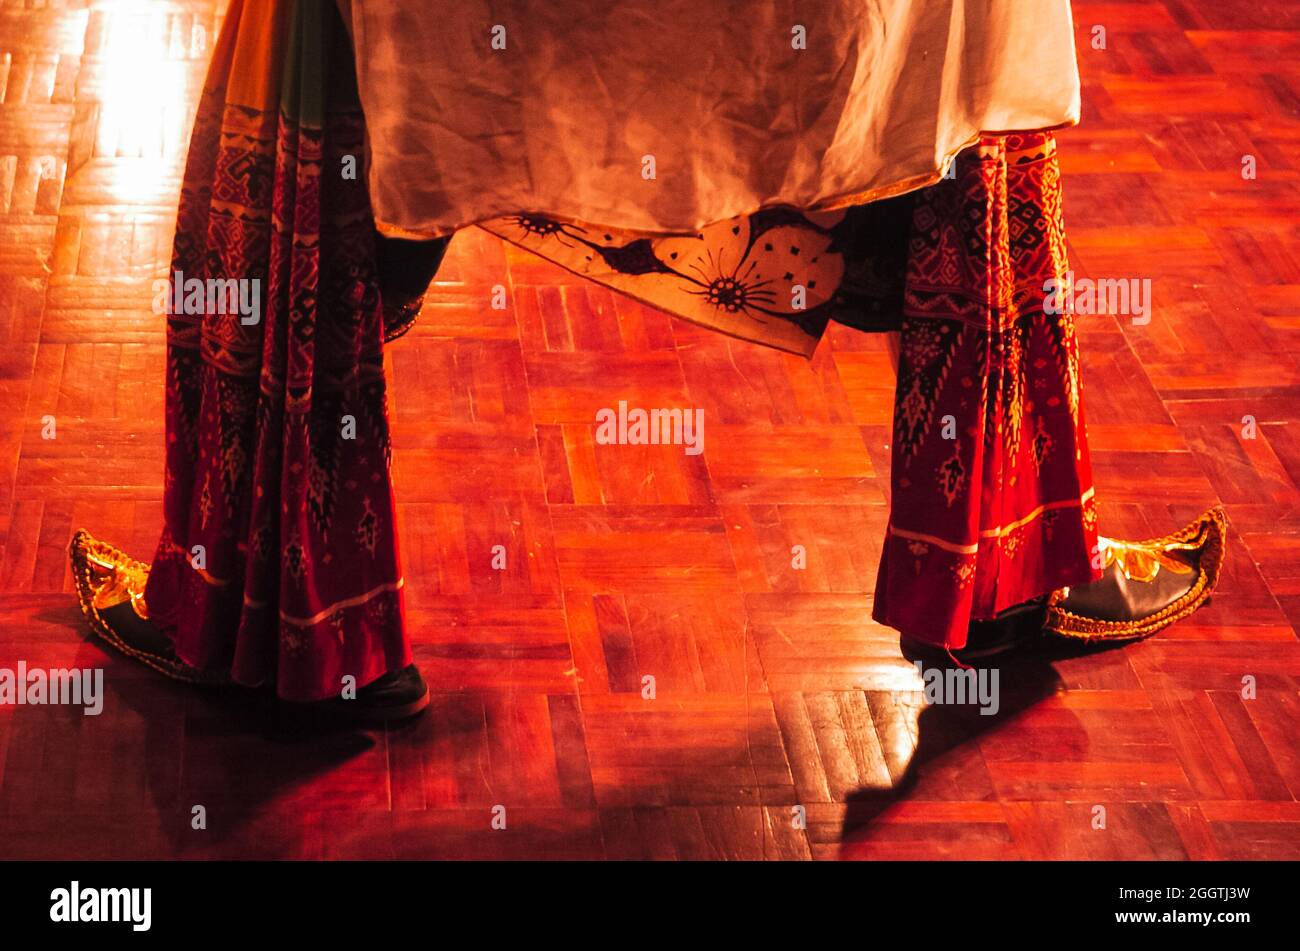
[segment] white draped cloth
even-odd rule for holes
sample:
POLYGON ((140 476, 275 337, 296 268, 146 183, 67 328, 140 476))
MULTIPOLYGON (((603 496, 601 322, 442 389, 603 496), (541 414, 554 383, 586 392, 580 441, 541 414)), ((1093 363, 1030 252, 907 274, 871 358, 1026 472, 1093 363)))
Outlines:
POLYGON ((577 0, 339 0, 353 35, 360 94, 370 133, 370 196, 381 231, 418 236, 446 235, 466 225, 524 212, 653 235, 684 233, 777 204, 815 211, 865 203, 930 184, 979 133, 1043 130, 1077 123, 1080 91, 1069 0, 617 0, 600 4, 577 0))

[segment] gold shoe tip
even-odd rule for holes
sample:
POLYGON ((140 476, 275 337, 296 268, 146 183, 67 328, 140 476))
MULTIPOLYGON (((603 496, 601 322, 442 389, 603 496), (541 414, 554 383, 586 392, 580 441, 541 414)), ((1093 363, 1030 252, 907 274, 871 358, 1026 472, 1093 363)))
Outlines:
POLYGON ((1045 631, 1061 637, 1088 642, 1122 642, 1146 638, 1192 614, 1207 602, 1217 586, 1226 557, 1228 519, 1223 507, 1217 504, 1177 531, 1161 537, 1139 541, 1110 540, 1119 550, 1114 558, 1128 557, 1132 565, 1121 565, 1126 574, 1131 570, 1139 577, 1148 570, 1152 578, 1163 563, 1176 562, 1187 570, 1193 567, 1167 554, 1172 551, 1196 552, 1200 556, 1194 569, 1196 577, 1188 591, 1161 610, 1147 617, 1121 622, 1097 620, 1070 612, 1060 605, 1069 594, 1069 588, 1058 589, 1049 598, 1045 631))
POLYGON ((144 599, 144 591, 149 575, 150 565, 132 558, 120 549, 97 539, 84 529, 74 531, 68 550, 79 606, 93 634, 114 649, 173 679, 191 683, 223 684, 228 682, 228 678, 198 670, 176 660, 134 647, 123 639, 104 618, 101 612, 129 600, 138 615, 146 620, 149 616, 144 599))

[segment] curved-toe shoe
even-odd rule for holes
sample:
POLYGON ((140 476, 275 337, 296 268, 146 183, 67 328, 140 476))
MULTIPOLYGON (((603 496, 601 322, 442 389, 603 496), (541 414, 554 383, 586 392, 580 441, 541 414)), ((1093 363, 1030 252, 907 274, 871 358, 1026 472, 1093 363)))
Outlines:
POLYGON ((228 678, 199 670, 186 664, 177 657, 170 638, 150 620, 144 594, 150 566, 135 560, 110 544, 94 539, 86 530, 77 530, 69 547, 70 560, 80 606, 93 634, 116 650, 171 678, 191 683, 218 685, 228 683, 228 678))
POLYGON ((1057 636, 1088 642, 1121 642, 1145 638, 1192 614, 1208 601, 1218 582, 1226 554, 1227 517, 1222 509, 1213 508, 1180 530, 1164 537, 1142 541, 1099 539, 1104 569, 1101 579, 1088 585, 1059 589, 1049 597, 1044 630, 1057 636))

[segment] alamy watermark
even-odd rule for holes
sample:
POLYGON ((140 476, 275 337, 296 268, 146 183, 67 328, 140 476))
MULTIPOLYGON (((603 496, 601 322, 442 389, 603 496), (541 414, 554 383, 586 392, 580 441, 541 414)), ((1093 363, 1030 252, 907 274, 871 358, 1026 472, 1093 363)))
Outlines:
POLYGON ((87 716, 97 716, 103 711, 103 669, 54 669, 28 668, 26 662, 20 660, 16 669, 0 668, 0 705, 72 705, 84 707, 83 714, 87 716))
POLYGON ((999 670, 995 668, 951 668, 927 667, 919 660, 914 663, 924 685, 923 694, 926 704, 960 705, 971 704, 980 706, 980 714, 986 716, 996 715, 1000 708, 999 689, 999 670))
POLYGON ((1075 278, 1074 271, 1069 271, 1061 278, 1052 277, 1042 285, 1045 296, 1043 310, 1046 315, 1057 316, 1065 314, 1089 316, 1103 314, 1132 316, 1133 325, 1146 325, 1151 321, 1151 278, 1109 278, 1105 279, 1075 278))
POLYGON ((605 407, 596 412, 596 443, 603 445, 682 445, 686 455, 700 455, 704 448, 704 409, 656 408, 648 410, 639 408, 629 409, 627 401, 619 401, 617 410, 605 407))
POLYGON ((140 932, 149 931, 151 926, 151 888, 84 888, 74 879, 68 888, 56 888, 51 893, 50 918, 52 922, 61 923, 91 922, 96 923, 126 922, 131 924, 134 931, 140 932))
POLYGON ((257 279, 186 278, 181 270, 176 270, 170 278, 160 278, 153 282, 153 311, 157 314, 169 313, 179 315, 238 315, 243 325, 257 325, 261 318, 261 281, 257 279))

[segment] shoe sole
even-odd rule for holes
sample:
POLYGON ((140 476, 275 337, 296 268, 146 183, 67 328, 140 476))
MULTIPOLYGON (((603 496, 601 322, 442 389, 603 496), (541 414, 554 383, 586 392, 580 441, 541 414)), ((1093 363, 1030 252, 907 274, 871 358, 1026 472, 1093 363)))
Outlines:
POLYGON ((430 706, 431 696, 427 686, 420 697, 405 704, 381 707, 355 707, 356 701, 333 700, 303 703, 283 701, 279 704, 280 722, 282 726, 293 728, 312 728, 380 727, 390 723, 411 719, 421 714, 430 706))

